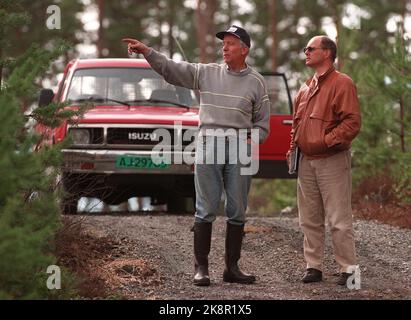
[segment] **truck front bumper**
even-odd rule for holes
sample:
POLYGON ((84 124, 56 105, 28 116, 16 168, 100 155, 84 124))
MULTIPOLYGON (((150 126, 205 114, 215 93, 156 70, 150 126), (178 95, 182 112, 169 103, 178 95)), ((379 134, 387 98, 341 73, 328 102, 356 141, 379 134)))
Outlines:
POLYGON ((135 166, 121 167, 117 166, 119 157, 127 156, 128 157, 139 157, 154 158, 157 156, 150 150, 100 150, 78 149, 63 149, 62 153, 64 161, 64 166, 63 171, 73 173, 82 173, 117 174, 147 174, 170 175, 192 175, 194 172, 194 152, 172 151, 164 153, 165 158, 170 160, 166 166, 161 168, 143 168, 135 166))

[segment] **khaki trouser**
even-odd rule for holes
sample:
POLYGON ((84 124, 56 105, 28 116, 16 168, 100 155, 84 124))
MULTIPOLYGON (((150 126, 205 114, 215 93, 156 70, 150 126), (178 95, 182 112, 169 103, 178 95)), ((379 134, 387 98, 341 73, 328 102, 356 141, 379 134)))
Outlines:
POLYGON ((297 195, 300 226, 304 234, 304 254, 307 265, 307 268, 313 268, 323 271, 323 265, 324 247, 325 237, 325 219, 327 218, 330 228, 335 258, 340 267, 340 272, 347 272, 347 268, 351 265, 356 265, 356 259, 352 219, 351 196, 351 155, 349 149, 327 158, 313 160, 309 160, 302 155, 299 166, 298 177, 297 195))

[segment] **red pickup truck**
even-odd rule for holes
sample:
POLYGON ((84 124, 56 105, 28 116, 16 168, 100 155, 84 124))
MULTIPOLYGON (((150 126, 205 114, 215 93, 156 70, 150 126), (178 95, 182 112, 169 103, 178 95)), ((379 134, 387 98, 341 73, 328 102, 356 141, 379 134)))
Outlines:
MULTIPOLYGON (((167 84, 162 77, 153 71, 147 61, 140 59, 81 59, 71 61, 66 67, 56 95, 49 89, 40 90, 39 107, 47 105, 53 101, 66 102, 75 107, 84 102, 93 102, 94 106, 74 126, 66 123, 55 129, 39 126, 41 131, 46 132, 50 143, 60 143, 69 133, 72 140, 71 147, 62 150, 64 162, 62 173, 62 185, 65 191, 62 207, 63 214, 76 213, 79 197, 96 197, 108 204, 118 204, 132 197, 151 197, 153 203, 160 204, 167 203, 169 211, 182 210, 188 199, 195 197, 193 177, 194 167, 192 163, 177 162, 159 163, 152 160, 153 150, 159 142, 158 129, 165 131, 171 137, 167 151, 174 157, 184 159, 184 155, 194 155, 194 141, 197 131, 199 106, 195 91, 167 84)), ((289 146, 292 108, 290 95, 284 73, 265 74, 272 106, 270 124, 270 136, 259 150, 259 170, 255 178, 291 178, 286 165, 285 154, 289 146)))

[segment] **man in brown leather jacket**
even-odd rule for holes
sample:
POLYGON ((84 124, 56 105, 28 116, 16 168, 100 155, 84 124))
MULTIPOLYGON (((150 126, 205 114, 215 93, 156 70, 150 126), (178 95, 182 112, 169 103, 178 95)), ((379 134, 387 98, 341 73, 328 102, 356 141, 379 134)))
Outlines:
POLYGON ((288 156, 298 147, 301 152, 298 170, 298 186, 297 195, 300 225, 304 234, 304 254, 307 265, 302 281, 305 283, 321 281, 322 277, 325 233, 325 221, 329 222, 335 258, 340 268, 340 276, 337 283, 345 286, 353 268, 357 265, 352 222, 351 195, 351 142, 358 134, 361 124, 360 108, 355 84, 348 76, 335 70, 333 63, 336 57, 337 49, 335 43, 326 36, 317 36, 312 38, 304 49, 306 57, 306 65, 315 70, 314 76, 303 84, 294 100, 294 107, 292 136, 290 149, 288 156))

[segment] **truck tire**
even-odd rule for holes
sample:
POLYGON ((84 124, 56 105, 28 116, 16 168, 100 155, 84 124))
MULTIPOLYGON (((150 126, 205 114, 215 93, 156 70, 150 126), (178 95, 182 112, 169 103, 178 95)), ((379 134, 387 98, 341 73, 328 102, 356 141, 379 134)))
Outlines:
POLYGON ((177 195, 173 195, 168 198, 167 203, 167 211, 171 213, 193 213, 195 210, 195 199, 192 197, 184 197, 177 195))
POLYGON ((76 177, 71 175, 67 173, 63 173, 61 177, 60 185, 62 189, 60 193, 61 205, 60 204, 62 215, 70 215, 77 214, 77 205, 80 198, 77 188, 77 184, 76 177))
POLYGON ((72 197, 67 197, 62 199, 61 209, 63 215, 72 215, 77 214, 77 207, 78 201, 79 199, 72 197))

